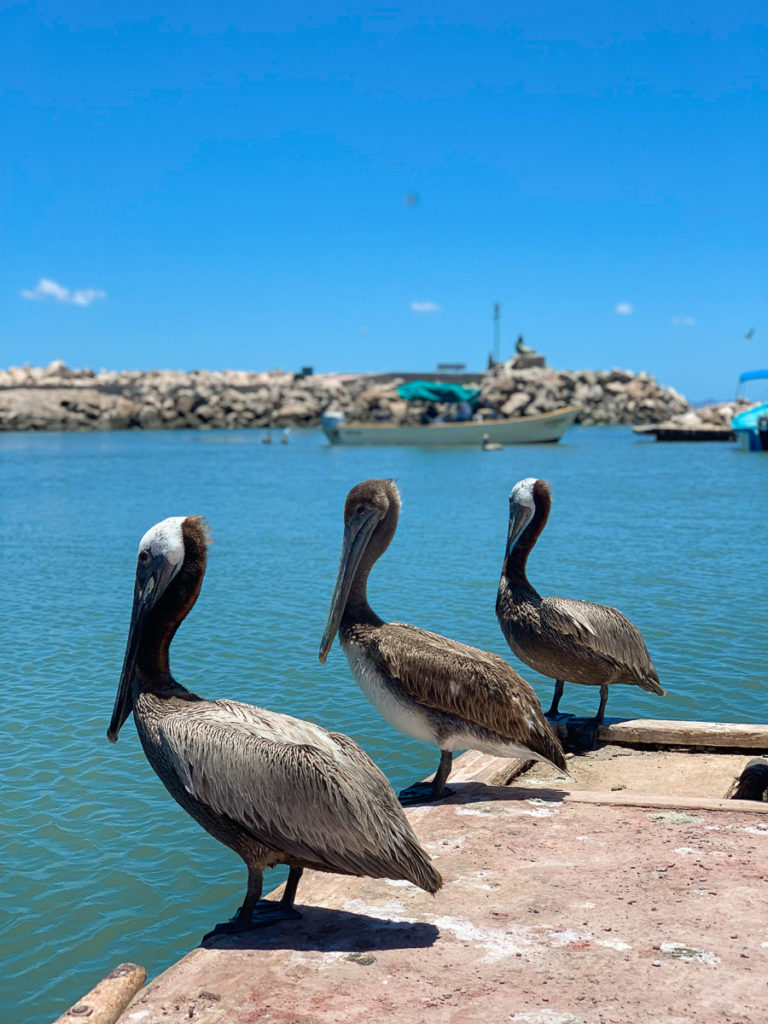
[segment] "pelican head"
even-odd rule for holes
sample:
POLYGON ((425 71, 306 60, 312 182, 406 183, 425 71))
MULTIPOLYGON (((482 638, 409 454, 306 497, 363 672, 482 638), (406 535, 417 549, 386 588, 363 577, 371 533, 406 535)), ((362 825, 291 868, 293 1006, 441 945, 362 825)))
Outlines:
POLYGON ((400 506, 399 494, 393 479, 369 479, 352 488, 347 497, 344 510, 344 533, 338 571, 326 625, 321 643, 319 655, 321 663, 325 662, 347 605, 353 583, 359 578, 364 593, 365 581, 372 565, 387 547, 395 532, 400 506))
POLYGON ((550 491, 548 483, 544 480, 533 478, 526 478, 516 483, 509 494, 510 513, 507 543, 507 555, 508 557, 520 536, 534 517, 537 506, 537 499, 542 498, 550 499, 550 491))
POLYGON ((184 563, 185 555, 185 525, 199 523, 198 517, 170 517, 153 526, 141 539, 138 554, 133 604, 125 656, 114 707, 107 735, 110 742, 116 742, 120 729, 133 709, 132 685, 142 633, 149 614, 167 590, 170 583, 176 578, 184 563))

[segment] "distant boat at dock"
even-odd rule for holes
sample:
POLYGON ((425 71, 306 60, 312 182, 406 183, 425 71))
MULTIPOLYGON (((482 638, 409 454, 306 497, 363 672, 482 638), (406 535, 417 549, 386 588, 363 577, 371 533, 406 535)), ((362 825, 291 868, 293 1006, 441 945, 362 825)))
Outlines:
POLYGON ((408 445, 433 447, 474 446, 480 448, 486 434, 489 441, 509 445, 558 442, 581 409, 577 406, 570 406, 550 412, 511 419, 504 419, 405 425, 389 423, 347 423, 342 413, 325 413, 322 420, 323 429, 332 444, 355 445, 408 445))

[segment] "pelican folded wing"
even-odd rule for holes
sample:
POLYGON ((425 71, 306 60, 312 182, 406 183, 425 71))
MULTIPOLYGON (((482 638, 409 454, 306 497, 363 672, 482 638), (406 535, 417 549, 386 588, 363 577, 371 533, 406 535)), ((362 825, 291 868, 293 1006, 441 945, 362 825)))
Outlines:
POLYGON ((260 843, 319 870, 384 877, 404 877, 414 882, 412 858, 418 844, 384 775, 352 740, 304 722, 233 701, 206 702, 206 710, 169 717, 161 726, 162 745, 183 783, 202 804, 246 826, 260 843), (278 726, 283 736, 276 739, 278 726))
POLYGON ((661 695, 664 693, 644 641, 637 627, 617 608, 561 597, 547 597, 542 599, 540 609, 542 624, 556 635, 569 636, 595 654, 614 664, 618 682, 635 682, 643 688, 661 695))

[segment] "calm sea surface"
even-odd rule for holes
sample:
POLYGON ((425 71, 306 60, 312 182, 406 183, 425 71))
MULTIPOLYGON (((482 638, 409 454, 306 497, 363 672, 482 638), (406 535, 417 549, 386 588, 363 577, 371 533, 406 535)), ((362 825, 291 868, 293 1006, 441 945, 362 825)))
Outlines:
MULTIPOLYGON (((204 932, 236 911, 247 877, 239 858, 207 835, 177 807, 147 764, 130 719, 113 747, 105 737, 122 660, 130 612, 138 541, 148 527, 168 515, 204 514, 215 536, 201 598, 173 644, 171 661, 175 677, 204 696, 237 698, 318 722, 352 735, 382 767, 397 789, 436 768, 437 751, 397 733, 379 718, 352 681, 337 642, 325 667, 316 657, 338 563, 344 498, 350 486, 371 475, 397 478, 403 501, 399 532, 370 579, 369 599, 381 617, 403 620, 497 652, 515 663, 548 704, 552 684, 514 661, 494 618, 495 595, 507 529, 508 493, 518 478, 538 475, 551 481, 554 498, 553 515, 529 563, 529 577, 540 590, 617 605, 640 626, 668 695, 662 700, 630 686, 612 691, 608 714, 757 722, 768 719, 766 599, 768 456, 741 453, 728 444, 660 444, 636 439, 627 428, 575 428, 557 445, 502 450, 331 449, 320 432, 293 433, 290 445, 262 445, 260 432, 0 435, 2 589, 0 747, 3 875, 0 929, 4 965, 0 1021, 50 1021, 122 960, 141 962, 153 976, 198 943, 204 932)), ((566 685, 563 710, 596 710, 597 690, 566 685)))

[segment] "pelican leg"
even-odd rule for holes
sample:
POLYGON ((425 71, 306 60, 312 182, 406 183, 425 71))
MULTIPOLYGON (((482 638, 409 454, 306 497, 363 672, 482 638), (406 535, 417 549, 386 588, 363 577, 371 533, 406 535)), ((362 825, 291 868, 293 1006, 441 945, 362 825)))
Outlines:
POLYGON ((401 804, 405 806, 431 802, 451 796, 455 792, 444 785, 452 769, 453 751, 441 750, 441 757, 438 769, 431 783, 419 782, 398 793, 398 798, 401 804))
POLYGON ((598 730, 604 719, 604 715, 609 693, 608 684, 600 684, 601 697, 598 711, 594 719, 582 720, 574 724, 568 723, 568 737, 579 747, 585 750, 593 750, 597 743, 598 730))
POLYGON ((599 708, 594 720, 597 727, 603 722, 605 710, 609 694, 609 689, 607 684, 602 684, 600 689, 601 695, 599 708))
POLYGON ((559 714, 559 703, 563 693, 564 687, 564 680, 556 680, 555 690, 554 691, 550 708, 545 714, 546 718, 555 717, 559 714))
MULTIPOLYGON (((296 895, 298 884, 303 874, 303 868, 294 866, 290 866, 289 875, 280 904, 287 910, 293 911, 293 905, 296 895)), ((295 916, 299 916, 297 912, 294 911, 295 916)))
POLYGON ((202 938, 203 943, 212 937, 221 934, 234 934, 283 920, 298 919, 301 915, 293 906, 299 880, 303 872, 302 868, 291 866, 283 895, 280 901, 261 900, 263 881, 263 872, 249 865, 248 886, 245 901, 232 920, 218 924, 202 938))

